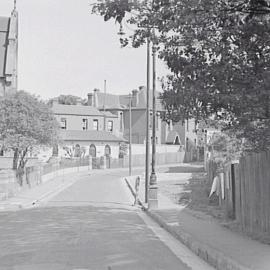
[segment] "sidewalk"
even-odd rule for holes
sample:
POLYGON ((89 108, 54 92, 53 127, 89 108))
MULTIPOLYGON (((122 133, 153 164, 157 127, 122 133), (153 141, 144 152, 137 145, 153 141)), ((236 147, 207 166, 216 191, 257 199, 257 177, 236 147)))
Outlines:
MULTIPOLYGON (((201 213, 192 211, 180 205, 176 205, 169 199, 159 192, 158 197, 159 206, 157 210, 146 211, 153 219, 188 247, 200 257, 216 268, 222 270, 245 270, 249 269, 260 270, 270 270, 270 246, 253 240, 233 232, 217 223, 214 219, 201 213)), ((144 210, 147 210, 147 206, 144 203, 144 181, 141 179, 139 194, 139 199, 144 210)), ((158 181, 162 181, 170 176, 173 178, 177 177, 176 174, 157 174, 158 181)), ((136 177, 131 177, 126 179, 130 188, 134 191, 135 181, 136 177)))
POLYGON ((67 188, 77 181, 82 175, 90 174, 90 171, 85 171, 83 172, 77 172, 58 176, 52 179, 32 188, 26 189, 21 192, 16 196, 11 198, 4 201, 0 201, 0 211, 9 211, 28 208, 33 207, 42 201, 47 200, 51 197, 59 193, 63 190, 67 188))

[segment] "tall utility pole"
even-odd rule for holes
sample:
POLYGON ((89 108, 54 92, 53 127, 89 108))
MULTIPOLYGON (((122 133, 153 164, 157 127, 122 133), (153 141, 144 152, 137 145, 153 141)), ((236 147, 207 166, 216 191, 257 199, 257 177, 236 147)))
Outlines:
POLYGON ((131 176, 132 172, 132 144, 132 121, 131 108, 131 104, 132 106, 131 101, 132 97, 130 93, 129 95, 129 176, 131 176))
POLYGON ((153 101, 152 107, 153 105, 152 112, 152 164, 151 169, 150 184, 149 189, 148 208, 150 209, 154 209, 158 207, 157 192, 157 179, 155 171, 156 157, 156 51, 157 49, 153 43, 152 49, 153 53, 153 95, 152 93, 153 97, 152 103, 153 101))
POLYGON ((150 116, 149 118, 150 109, 149 111, 150 103, 149 105, 150 95, 149 97, 150 91, 150 38, 148 38, 147 41, 147 82, 146 105, 146 150, 145 177, 145 203, 148 203, 148 199, 149 181, 149 160, 150 144, 149 140, 150 136, 149 124, 150 116))

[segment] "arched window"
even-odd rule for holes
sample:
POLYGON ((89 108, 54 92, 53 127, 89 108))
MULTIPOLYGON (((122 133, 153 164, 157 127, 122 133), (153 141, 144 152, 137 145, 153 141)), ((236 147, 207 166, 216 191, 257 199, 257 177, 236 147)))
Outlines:
POLYGON ((176 136, 174 144, 176 145, 180 145, 180 141, 179 136, 176 136))
POLYGON ((91 144, 89 150, 89 155, 93 157, 96 157, 96 148, 94 144, 91 144))
POLYGON ((105 151, 104 152, 105 156, 107 156, 107 157, 111 155, 111 149, 109 145, 106 145, 105 147, 105 151))
POLYGON ((74 153, 74 157, 80 157, 81 156, 81 152, 80 145, 78 144, 75 145, 74 153))

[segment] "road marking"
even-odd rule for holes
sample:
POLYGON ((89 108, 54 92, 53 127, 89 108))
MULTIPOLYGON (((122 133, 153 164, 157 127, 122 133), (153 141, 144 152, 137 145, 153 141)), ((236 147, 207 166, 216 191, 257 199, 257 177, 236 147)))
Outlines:
POLYGON ((172 235, 162 228, 148 216, 144 213, 142 211, 138 211, 138 214, 145 223, 154 233, 178 258, 192 269, 197 270, 197 269, 204 270, 214 270, 214 268, 213 267, 209 265, 197 256, 178 240, 173 237, 172 235))

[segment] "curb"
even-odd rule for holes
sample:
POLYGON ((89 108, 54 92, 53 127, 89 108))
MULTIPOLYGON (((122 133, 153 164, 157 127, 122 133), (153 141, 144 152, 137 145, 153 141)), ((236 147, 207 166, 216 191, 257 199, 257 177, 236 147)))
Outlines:
MULTIPOLYGON (((186 246, 199 257, 205 261, 210 265, 214 267, 219 270, 251 270, 251 268, 246 267, 237 262, 223 253, 214 249, 208 245, 194 239, 191 235, 187 233, 182 230, 176 230, 171 226, 166 223, 159 214, 153 211, 149 211, 146 206, 142 203, 140 199, 137 200, 139 204, 149 217, 150 217, 157 223, 174 237, 186 246)), ((127 185, 131 192, 134 197, 135 193, 132 187, 127 178, 125 178, 127 185)))

